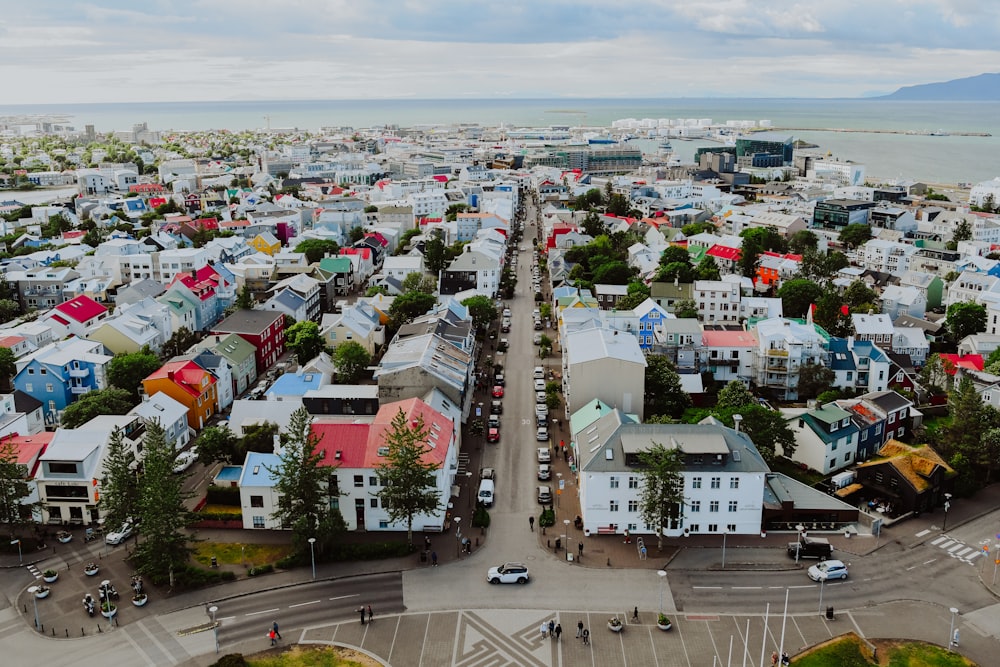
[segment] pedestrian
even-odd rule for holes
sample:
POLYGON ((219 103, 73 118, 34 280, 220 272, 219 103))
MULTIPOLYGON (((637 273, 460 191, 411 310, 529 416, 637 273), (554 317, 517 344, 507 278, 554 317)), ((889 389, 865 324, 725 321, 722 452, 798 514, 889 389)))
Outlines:
POLYGON ((589 629, 584 628, 582 635, 583 639, 583 643, 586 645, 589 645, 589 640, 590 634, 589 629))
POLYGON ((359 608, 361 625, 365 625, 365 609, 363 606, 359 608))
POLYGON ((555 627, 555 636, 557 640, 561 640, 562 629, 561 624, 557 623, 555 627))
POLYGON ((424 540, 425 544, 425 550, 430 550, 431 546, 431 540, 429 536, 425 536, 424 540))
POLYGON ((632 619, 636 621, 638 621, 639 615, 637 605, 634 609, 632 619))
POLYGON ((276 644, 277 639, 275 631, 274 632, 273 628, 269 631, 268 635, 270 640, 270 645, 273 646, 276 644))
POLYGON ((540 631, 542 639, 546 639, 548 630, 548 625, 547 623, 543 621, 540 627, 540 631))
POLYGON ((279 630, 279 626, 277 621, 275 620, 272 625, 272 629, 275 634, 276 634, 278 639, 281 639, 282 637, 279 630))
POLYGON ((772 652, 771 657, 771 663, 772 667, 776 666, 778 662, 778 657, 779 657, 777 652, 772 652))
POLYGON ((584 628, 583 622, 584 621, 580 620, 577 625, 577 631, 576 638, 581 638, 584 628))
POLYGON ((433 551, 431 554, 432 565, 437 567, 438 563, 438 557, 436 551, 433 551))
POLYGON ((568 463, 568 450, 567 450, 564 448, 563 447, 562 454, 563 452, 564 461, 568 463))
POLYGON ((582 556, 584 548, 584 544, 582 541, 578 543, 578 554, 582 559, 582 556))
POLYGON ((367 608, 368 620, 369 624, 373 622, 373 610, 371 605, 369 604, 367 608))
POLYGON ((534 516, 529 516, 529 527, 533 533, 533 529, 535 520, 534 516))
POLYGON ((555 623, 554 619, 548 622, 548 626, 547 626, 549 634, 551 639, 554 634, 555 627, 555 623))

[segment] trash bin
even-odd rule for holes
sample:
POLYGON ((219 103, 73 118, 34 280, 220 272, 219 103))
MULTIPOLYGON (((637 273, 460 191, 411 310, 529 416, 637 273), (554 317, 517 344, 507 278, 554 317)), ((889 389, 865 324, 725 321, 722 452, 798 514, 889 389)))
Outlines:
POLYGON ((830 620, 834 620, 834 609, 831 605, 826 608, 826 619, 830 620))
POLYGON ((421 552, 420 557, 420 562, 425 563, 427 562, 428 558, 428 552, 425 550, 421 552))
POLYGON ((211 556, 211 568, 216 569, 214 568, 218 568, 218 564, 217 557, 215 556, 211 556))

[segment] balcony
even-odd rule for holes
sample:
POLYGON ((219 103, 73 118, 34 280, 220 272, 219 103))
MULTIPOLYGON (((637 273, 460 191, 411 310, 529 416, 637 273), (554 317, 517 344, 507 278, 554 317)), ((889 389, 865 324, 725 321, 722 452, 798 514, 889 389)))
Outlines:
POLYGON ((71 393, 75 395, 81 395, 89 392, 93 390, 94 388, 90 386, 80 386, 74 385, 70 387, 71 393))
POLYGON ((91 372, 90 368, 74 368, 69 370, 69 376, 72 378, 86 378, 90 376, 91 372))
POLYGON ((784 365, 767 365, 765 370, 769 373, 775 373, 786 374, 789 372, 789 368, 784 365))
POLYGON ((789 355, 788 350, 776 349, 769 349, 766 353, 767 356, 776 357, 788 357, 789 355))

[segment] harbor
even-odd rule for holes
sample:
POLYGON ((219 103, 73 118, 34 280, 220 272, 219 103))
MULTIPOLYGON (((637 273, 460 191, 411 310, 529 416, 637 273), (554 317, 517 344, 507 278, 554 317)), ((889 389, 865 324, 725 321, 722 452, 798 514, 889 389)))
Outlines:
POLYGON ((952 132, 941 130, 918 130, 884 129, 844 128, 798 127, 769 127, 767 128, 755 128, 747 131, 752 133, 761 131, 778 132, 825 132, 848 133, 889 134, 920 136, 952 136, 975 137, 992 137, 990 132, 964 132, 960 131, 952 132))

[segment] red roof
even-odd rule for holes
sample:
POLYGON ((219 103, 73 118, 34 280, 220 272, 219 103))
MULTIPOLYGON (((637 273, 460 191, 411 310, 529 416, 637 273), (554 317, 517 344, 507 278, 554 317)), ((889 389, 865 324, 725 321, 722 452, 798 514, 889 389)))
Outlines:
POLYGON ((961 368, 971 370, 982 371, 984 367, 984 361, 983 356, 978 354, 974 355, 939 354, 943 368, 949 375, 955 375, 957 368, 961 368))
POLYGON ((340 255, 359 255, 366 260, 371 258, 371 248, 342 248, 340 251, 340 255))
POLYGON ((162 379, 169 378, 188 393, 193 396, 198 396, 204 393, 202 382, 206 377, 208 386, 217 382, 213 375, 190 360, 169 362, 150 375, 145 379, 162 379))
POLYGON ((365 235, 365 238, 373 238, 377 242, 383 247, 387 247, 389 245, 389 241, 382 234, 378 232, 373 232, 365 235))
POLYGON ((34 477, 37 471, 38 460, 56 434, 52 432, 42 432, 37 434, 22 436, 16 433, 3 437, 3 444, 12 443, 17 455, 17 463, 26 466, 28 470, 28 477, 34 477))
POLYGON ((67 231, 62 233, 63 240, 69 240, 79 238, 85 236, 87 232, 78 230, 73 230, 71 231, 67 231))
POLYGON ((706 255, 732 261, 737 261, 740 257, 740 249, 717 244, 711 247, 706 253, 706 255))
POLYGON ((445 183, 449 180, 447 175, 441 174, 439 175, 434 175, 432 176, 433 180, 434 180, 438 182, 445 183))
POLYGON ((24 337, 15 335, 6 336, 0 337, 0 347, 9 348, 13 347, 26 340, 24 337))
POLYGON ((103 305, 88 296, 80 295, 53 308, 76 322, 83 323, 88 322, 95 318, 107 313, 108 309, 103 305))
POLYGON ((348 468, 363 468, 365 461, 365 452, 370 428, 370 424, 342 423, 326 423, 319 421, 312 424, 312 433, 320 439, 316 449, 322 454, 322 463, 331 466, 339 465, 348 468), (340 458, 336 457, 339 450, 340 458))

